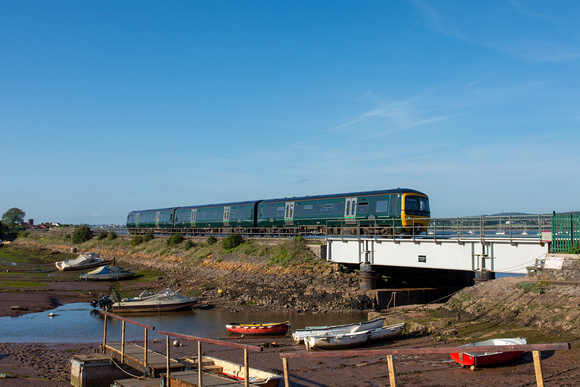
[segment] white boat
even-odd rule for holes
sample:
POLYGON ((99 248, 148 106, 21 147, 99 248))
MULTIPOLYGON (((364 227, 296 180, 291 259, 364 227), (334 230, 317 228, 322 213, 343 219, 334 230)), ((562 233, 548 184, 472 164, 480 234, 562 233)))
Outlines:
POLYGON ((369 341, 374 342, 389 340, 393 338, 401 335, 404 331, 405 327, 405 323, 399 323, 372 330, 369 330, 369 341))
POLYGON ((345 324, 341 325, 323 326, 307 327, 303 329, 298 329, 293 332, 292 336, 295 342, 299 343, 303 341, 305 337, 329 334, 351 333, 356 332, 371 330, 383 327, 385 320, 384 318, 376 318, 376 319, 355 323, 345 324))
POLYGON ((78 277, 82 280, 101 281, 112 281, 130 278, 135 275, 135 272, 128 271, 120 267, 116 266, 110 266, 106 265, 91 271, 87 273, 82 274, 78 277))
POLYGON ((95 307, 99 307, 105 310, 115 313, 161 312, 190 308, 199 300, 197 298, 185 297, 168 288, 158 293, 152 294, 146 291, 142 292, 139 296, 135 297, 121 299, 114 291, 110 296, 106 296, 99 300, 95 300, 91 302, 91 306, 95 307))
POLYGON ((61 271, 76 270, 84 269, 93 267, 98 266, 107 261, 99 257, 99 253, 91 252, 80 254, 77 258, 64 261, 59 261, 55 263, 56 268, 61 271))
MULTIPOLYGON (((244 366, 233 362, 209 356, 203 356, 202 361, 203 367, 208 369, 211 372, 215 372, 237 380, 245 381, 244 366), (211 364, 213 367, 206 367, 211 364)), ((283 379, 282 375, 249 367, 249 378, 248 382, 253 386, 270 387, 277 387, 283 379)), ((186 358, 187 362, 193 367, 197 366, 197 358, 186 358)))
POLYGON ((368 342, 370 331, 366 331, 347 333, 330 333, 321 335, 304 337, 304 343, 307 350, 315 348, 320 349, 336 349, 349 348, 361 346, 368 342))

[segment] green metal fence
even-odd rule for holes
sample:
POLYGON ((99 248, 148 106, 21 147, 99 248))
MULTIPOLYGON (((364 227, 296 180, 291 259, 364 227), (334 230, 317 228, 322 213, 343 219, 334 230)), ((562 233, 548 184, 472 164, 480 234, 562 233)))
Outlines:
POLYGON ((558 253, 565 253, 574 248, 578 248, 580 241, 580 214, 563 214, 559 215, 555 214, 552 217, 552 237, 551 252, 558 253))

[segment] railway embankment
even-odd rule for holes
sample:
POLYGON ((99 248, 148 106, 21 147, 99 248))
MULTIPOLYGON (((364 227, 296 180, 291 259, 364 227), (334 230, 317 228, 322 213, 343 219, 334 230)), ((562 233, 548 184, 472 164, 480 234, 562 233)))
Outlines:
MULTIPOLYGON (((316 258, 304 241, 294 240, 281 245, 267 248, 250 243, 243 243, 232 250, 197 242, 193 248, 171 247, 165 241, 155 240, 133 246, 127 239, 110 242, 94 238, 90 241, 75 247, 80 251, 98 251, 104 258, 114 260, 116 264, 136 271, 145 270, 151 272, 145 281, 122 281, 114 285, 121 294, 134 295, 143 289, 158 290, 168 286, 180 290, 184 294, 199 297, 202 303, 232 310, 283 310, 305 312, 343 312, 377 309, 372 292, 361 291, 358 273, 349 271, 337 264, 331 264, 316 258)), ((543 329, 552 334, 566 333, 580 338, 580 282, 573 280, 580 272, 580 260, 577 255, 564 257, 561 269, 545 269, 539 276, 509 277, 483 282, 461 290, 438 308, 429 308, 431 316, 428 322, 416 322, 408 327, 414 332, 455 335, 458 326, 468 326, 481 323, 492 326, 513 325, 526 329, 543 329)), ((72 244, 63 241, 29 237, 25 239, 19 238, 15 243, 62 253, 71 252, 72 244)), ((413 306, 405 306, 402 313, 411 313, 413 306)))

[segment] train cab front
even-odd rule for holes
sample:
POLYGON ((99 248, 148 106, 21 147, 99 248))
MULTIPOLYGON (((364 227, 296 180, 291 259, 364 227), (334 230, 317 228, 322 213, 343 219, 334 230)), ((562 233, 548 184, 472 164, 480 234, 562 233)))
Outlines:
POLYGON ((429 200, 427 195, 417 192, 415 193, 404 193, 402 199, 402 205, 401 218, 403 227, 405 231, 414 235, 420 234, 426 230, 429 224, 430 216, 429 200))

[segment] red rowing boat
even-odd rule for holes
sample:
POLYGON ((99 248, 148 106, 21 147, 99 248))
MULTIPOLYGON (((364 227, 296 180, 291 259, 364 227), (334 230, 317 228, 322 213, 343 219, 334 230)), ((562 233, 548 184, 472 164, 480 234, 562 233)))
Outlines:
POLYGON ((525 338, 503 338, 501 339, 492 339, 475 343, 463 345, 460 347, 465 347, 468 352, 458 353, 451 353, 450 355, 453 360, 462 365, 462 367, 471 367, 472 370, 479 366, 484 366, 509 362, 515 360, 523 351, 490 352, 482 353, 477 351, 477 346, 489 346, 512 345, 523 345, 528 343, 525 338))
POLYGON ((286 321, 285 322, 267 323, 230 323, 226 325, 226 329, 230 332, 240 334, 263 335, 280 335, 284 334, 288 331, 291 326, 290 322, 286 321))

